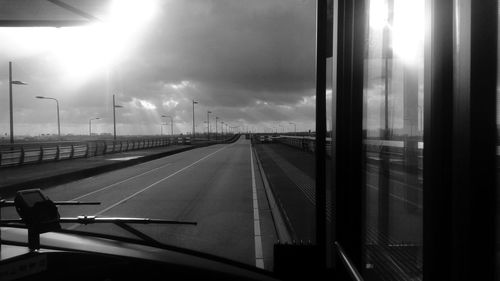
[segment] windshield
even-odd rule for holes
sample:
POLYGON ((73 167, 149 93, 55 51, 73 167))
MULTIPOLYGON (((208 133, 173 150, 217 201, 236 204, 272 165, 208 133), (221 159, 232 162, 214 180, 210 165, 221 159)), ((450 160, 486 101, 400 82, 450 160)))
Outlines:
MULTIPOLYGON (((0 94, 1 196, 12 200, 15 190, 40 187, 51 200, 98 201, 101 205, 57 207, 62 218, 84 215, 103 217, 134 217, 194 222, 198 225, 133 225, 140 231, 160 242, 213 254, 269 270, 273 267, 273 244, 280 242, 315 243, 315 161, 314 150, 316 102, 315 79, 316 1, 296 0, 237 1, 233 0, 201 1, 124 1, 36 1, 0 2, 12 12, 0 15, 9 20, 13 17, 37 21, 41 27, 17 26, 15 21, 9 26, 0 28, 0 94)), ((83 225, 72 223, 61 223, 64 229, 135 237, 113 224, 83 225)), ((331 142, 332 120, 331 106, 332 90, 327 86, 327 142, 331 142)), ((19 218, 14 208, 2 211, 2 219, 19 218)), ((329 63, 327 77, 330 86, 331 67, 329 63)), ((328 157, 327 174, 332 167, 328 157)), ((326 217, 331 220, 331 209, 326 217)))

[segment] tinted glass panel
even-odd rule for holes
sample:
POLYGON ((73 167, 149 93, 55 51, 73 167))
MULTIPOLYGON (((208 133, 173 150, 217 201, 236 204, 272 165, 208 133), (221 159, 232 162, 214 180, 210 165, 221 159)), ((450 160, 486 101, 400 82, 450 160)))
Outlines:
POLYGON ((394 280, 420 280, 422 276, 422 179, 423 135, 424 37, 425 16, 424 1, 370 0, 367 6, 369 18, 367 25, 368 35, 366 48, 364 90, 364 141, 366 220, 366 240, 365 249, 366 275, 371 279, 394 280))

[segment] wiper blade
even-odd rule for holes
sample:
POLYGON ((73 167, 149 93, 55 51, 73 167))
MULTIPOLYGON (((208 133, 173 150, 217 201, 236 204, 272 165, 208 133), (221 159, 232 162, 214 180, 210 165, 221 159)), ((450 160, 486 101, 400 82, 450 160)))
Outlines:
MULTIPOLYGON (((85 216, 79 216, 77 217, 64 217, 57 220, 61 223, 77 223, 87 225, 87 224, 104 223, 121 223, 144 224, 160 224, 183 225, 197 225, 197 222, 187 221, 165 220, 161 219, 139 218, 113 217, 107 217, 85 216)), ((4 219, 0 220, 0 224, 4 225, 14 223, 20 223, 24 224, 24 221, 21 219, 4 219)))
MULTIPOLYGON (((181 225, 197 225, 197 222, 187 221, 167 220, 161 219, 139 218, 115 217, 107 217, 85 216, 80 216, 76 217, 67 217, 59 218, 58 223, 76 223, 85 225, 89 224, 102 223, 111 223, 116 225, 130 233, 149 243, 153 245, 163 244, 148 235, 133 227, 128 224, 158 224, 181 225)), ((22 219, 7 219, 5 220, 0 220, 0 226, 8 226, 14 224, 25 224, 22 219)))
POLYGON ((107 223, 122 223, 145 224, 172 224, 193 225, 197 225, 197 222, 186 221, 166 220, 162 219, 140 218, 115 217, 107 217, 85 216, 79 216, 74 218, 68 217, 63 217, 59 219, 59 223, 78 223, 82 224, 107 223))
MULTIPOLYGON (((56 205, 99 205, 102 203, 98 202, 90 202, 72 201, 54 201, 52 202, 56 205)), ((13 201, 9 201, 1 199, 0 200, 0 207, 10 207, 15 206, 15 202, 13 201)))
POLYGON ((18 224, 25 224, 28 230, 28 245, 31 250, 39 249, 40 245, 40 234, 45 232, 61 230, 60 223, 75 223, 79 224, 112 223, 133 234, 144 240, 157 245, 162 244, 154 239, 129 225, 127 224, 160 224, 183 225, 197 225, 197 222, 170 220, 144 218, 110 217, 82 216, 61 218, 56 205, 97 205, 101 202, 60 201, 52 201, 38 189, 27 189, 18 191, 14 201, 7 201, 0 198, 0 207, 14 206, 22 219, 18 219, 0 220, 0 226, 6 226, 18 224))

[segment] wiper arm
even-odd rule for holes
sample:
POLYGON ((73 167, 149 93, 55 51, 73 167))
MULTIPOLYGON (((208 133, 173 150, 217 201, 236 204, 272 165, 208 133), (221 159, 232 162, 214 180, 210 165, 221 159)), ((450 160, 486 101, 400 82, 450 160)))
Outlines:
POLYGON ((79 216, 75 218, 60 218, 59 221, 61 223, 77 223, 87 225, 87 224, 104 223, 112 223, 118 226, 132 234, 150 243, 155 244, 163 244, 150 236, 133 227, 128 224, 159 224, 182 225, 197 225, 197 222, 184 221, 166 220, 161 219, 139 218, 110 217, 83 216, 79 216))
POLYGON ((151 237, 127 224, 160 224, 183 225, 196 225, 196 222, 169 220, 142 218, 108 217, 84 216, 61 218, 57 209, 56 205, 97 205, 101 202, 58 201, 52 201, 42 193, 40 189, 31 189, 27 190, 22 190, 18 192, 14 201, 7 201, 0 198, 0 207, 14 206, 22 219, 0 220, 0 226, 6 226, 14 224, 23 224, 27 226, 28 232, 28 245, 31 250, 39 249, 40 245, 40 234, 45 232, 61 230, 60 223, 76 223, 85 225, 99 223, 112 223, 148 242, 155 244, 162 244, 151 237))
POLYGON ((75 218, 60 218, 60 223, 79 223, 84 225, 98 223, 112 223, 134 235, 152 244, 163 244, 150 236, 133 227, 128 224, 158 224, 181 225, 197 225, 197 222, 184 221, 166 220, 161 219, 139 218, 108 217, 103 217, 103 218, 92 216, 79 216, 75 218))
MULTIPOLYGON (((158 224, 181 225, 197 225, 197 222, 187 221, 165 220, 161 219, 139 218, 115 217, 107 217, 85 216, 80 216, 76 217, 63 217, 58 220, 59 223, 76 223, 85 225, 89 224, 104 223, 111 223, 116 225, 130 233, 152 244, 163 244, 148 235, 133 227, 128 224, 158 224)), ((5 220, 0 220, 0 226, 7 226, 13 224, 25 224, 22 219, 9 219, 5 220)))
MULTIPOLYGON (((102 203, 98 202, 90 202, 72 201, 54 201, 52 202, 56 205, 99 205, 102 203)), ((13 201, 9 201, 1 199, 0 200, 0 207, 10 207, 15 206, 15 202, 13 201)))
POLYGON ((139 218, 114 217, 107 217, 85 216, 79 216, 74 218, 68 217, 63 217, 59 219, 59 223, 78 223, 86 225, 86 224, 103 223, 124 223, 145 224, 172 224, 193 225, 197 225, 197 222, 186 221, 166 220, 161 219, 139 218))

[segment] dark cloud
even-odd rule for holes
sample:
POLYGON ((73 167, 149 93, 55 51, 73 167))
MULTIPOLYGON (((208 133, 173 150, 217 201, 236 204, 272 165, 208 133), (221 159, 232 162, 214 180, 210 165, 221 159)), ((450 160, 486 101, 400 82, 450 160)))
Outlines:
MULTIPOLYGON (((314 121, 314 105, 303 101, 314 94, 315 1, 271 0, 242 1, 228 0, 177 0, 173 1, 158 1, 161 6, 150 26, 138 35, 128 55, 107 72, 101 71, 84 83, 60 85, 47 81, 61 82, 64 76, 45 57, 13 55, 15 50, 0 50, 2 66, 12 57, 18 58, 16 63, 23 66, 21 74, 34 82, 24 90, 29 97, 21 98, 20 102, 27 112, 35 111, 33 95, 53 95, 64 99, 65 122, 84 126, 91 116, 101 116, 111 120, 111 95, 116 94, 117 101, 125 107, 117 113, 122 126, 140 124, 142 132, 146 123, 160 123, 159 114, 165 113, 174 115, 178 124, 185 124, 184 130, 189 128, 192 117, 192 99, 199 101, 196 114, 198 121, 205 117, 209 109, 226 121, 259 123, 293 120, 302 124, 314 121)), ((39 115, 48 123, 49 113, 39 115)), ((8 115, 1 115, 0 119, 4 125, 8 115)), ((5 88, 5 79, 0 79, 0 87, 5 88)), ((2 68, 0 75, 6 78, 6 71, 2 68)), ((6 102, 5 95, 1 95, 0 102, 6 102)))
MULTIPOLYGON (((315 38, 314 1, 228 1, 183 1, 165 4, 165 12, 160 16, 161 22, 144 36, 145 40, 140 47, 148 52, 130 58, 122 70, 124 76, 135 77, 151 82, 162 81, 166 83, 177 83, 183 80, 189 80, 203 85, 204 94, 214 98, 228 96, 227 92, 233 92, 233 95, 241 94, 243 99, 250 93, 273 101, 288 103, 292 100, 300 99, 301 91, 314 87, 314 42, 315 38)), ((222 97, 221 102, 231 101, 222 97)))

